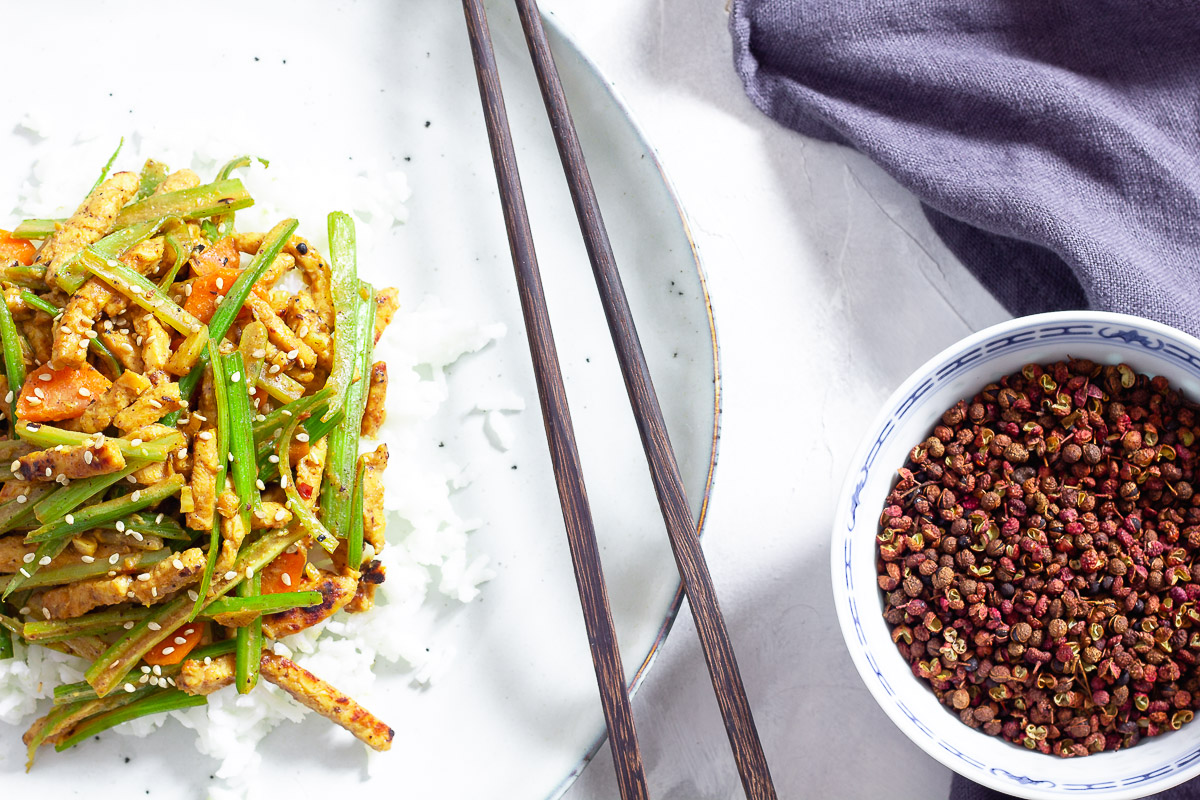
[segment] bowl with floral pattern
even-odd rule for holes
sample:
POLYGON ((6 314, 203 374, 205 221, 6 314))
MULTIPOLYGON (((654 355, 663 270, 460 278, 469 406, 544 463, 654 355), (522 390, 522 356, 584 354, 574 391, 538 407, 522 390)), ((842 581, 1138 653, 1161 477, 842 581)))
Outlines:
POLYGON ((919 747, 946 766, 973 781, 1017 797, 1053 799, 1082 796, 1115 800, 1152 795, 1200 774, 1200 720, 1144 738, 1131 747, 1070 758, 1038 752, 967 726, 936 698, 928 682, 920 679, 892 641, 891 628, 883 618, 884 603, 877 568, 880 515, 900 469, 914 446, 925 440, 948 408, 1028 364, 1046 364, 1069 359, 1086 359, 1098 365, 1126 364, 1138 373, 1163 377, 1189 401, 1200 402, 1200 340, 1168 326, 1138 317, 1093 311, 1069 311, 1013 319, 968 336, 929 359, 894 392, 872 422, 853 460, 839 501, 833 534, 831 563, 835 603, 846 642, 859 673, 884 712, 919 747))

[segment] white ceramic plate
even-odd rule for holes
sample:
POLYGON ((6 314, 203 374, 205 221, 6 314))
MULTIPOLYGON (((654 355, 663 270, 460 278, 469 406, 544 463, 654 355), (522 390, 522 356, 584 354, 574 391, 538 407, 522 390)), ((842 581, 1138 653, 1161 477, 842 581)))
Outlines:
MULTIPOLYGON (((462 15, 456 3, 405 2, 175 5, 115 3, 8 9, 6 59, 36 77, 11 82, 0 117, 0 186, 13 187, 27 174, 31 137, 18 125, 27 111, 49 130, 77 131, 98 167, 119 136, 140 132, 186 149, 218 138, 272 159, 272 170, 310 170, 319 202, 327 177, 403 168, 415 189, 408 224, 391 232, 395 259, 362 266, 377 284, 394 284, 412 305, 428 292, 473 318, 507 323, 508 337, 457 366, 429 455, 471 463, 472 485, 456 497, 461 514, 484 521, 471 549, 491 555, 498 574, 473 604, 433 603, 439 626, 434 646, 455 654, 431 688, 417 690, 401 672, 387 672, 378 713, 396 727, 396 745, 369 780, 361 747, 320 718, 276 730, 262 745, 264 796, 309 796, 368 788, 413 798, 541 798, 560 794, 599 742, 603 726, 542 430, 462 15), (513 449, 503 453, 487 445, 474 405, 480 392, 517 392, 529 409, 509 418, 517 433, 513 449)), ((519 27, 508 3, 494 3, 491 22, 590 495, 627 674, 633 679, 649 660, 676 611, 678 580, 519 27)), ((605 83, 569 43, 551 35, 694 509, 701 515, 715 460, 718 402, 715 340, 707 296, 685 224, 653 154, 605 83)), ((45 752, 32 774, 23 774, 19 731, 0 725, 0 787, 19 796, 201 798, 215 765, 192 748, 192 734, 173 725, 146 741, 110 734, 64 755, 45 752)), ((301 217, 301 230, 323 229, 323 217, 282 208, 301 217)), ((326 207, 304 196, 299 210, 326 207)))

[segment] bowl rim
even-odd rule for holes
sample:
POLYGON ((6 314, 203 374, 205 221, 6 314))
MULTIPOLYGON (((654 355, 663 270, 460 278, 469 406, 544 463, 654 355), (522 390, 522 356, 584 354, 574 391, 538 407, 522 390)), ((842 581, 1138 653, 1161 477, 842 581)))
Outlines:
MULTIPOLYGON (((849 565, 841 544, 855 495, 861 488, 859 483, 862 470, 878 440, 878 435, 899 406, 913 394, 930 373, 956 356, 997 337, 1034 326, 1070 323, 1102 323, 1131 326, 1145 332, 1180 340, 1200 356, 1200 339, 1186 332, 1160 322, 1133 315, 1095 310, 1070 310, 1015 317, 974 332, 944 347, 917 367, 880 405, 878 410, 864 428, 861 440, 849 462, 839 493, 831 534, 830 573, 835 609, 843 639, 860 678, 879 707, 896 727, 915 745, 944 766, 970 780, 1004 793, 1033 800, 1061 800, 1063 796, 1086 794, 1091 792, 1056 787, 1046 789, 1031 781, 1005 781, 990 772, 964 772, 956 754, 946 749, 933 738, 915 735, 919 730, 915 715, 909 716, 887 697, 880 682, 871 679, 879 670, 870 663, 864 650, 855 644, 858 637, 851 614, 852 596, 846 588, 844 578, 849 565)), ((1199 757, 1185 767, 1154 780, 1105 792, 1104 797, 1110 800, 1131 800, 1165 790, 1200 775, 1199 757)), ((907 679, 916 682, 916 678, 906 672, 907 679)))

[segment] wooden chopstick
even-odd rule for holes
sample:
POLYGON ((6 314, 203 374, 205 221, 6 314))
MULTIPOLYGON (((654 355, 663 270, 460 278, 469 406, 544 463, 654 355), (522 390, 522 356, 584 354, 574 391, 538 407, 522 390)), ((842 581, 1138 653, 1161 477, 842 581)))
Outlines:
POLYGON ((643 766, 600 562, 597 543, 537 261, 486 15, 481 0, 463 0, 464 9, 522 308, 557 487, 617 777, 622 800, 643 800, 648 797, 643 766))
POLYGON ((697 629, 727 733, 747 798, 766 800, 776 797, 765 755, 757 733, 730 639, 722 616, 652 380, 621 281, 594 190, 535 0, 515 0, 567 179, 638 428, 673 551, 697 629))

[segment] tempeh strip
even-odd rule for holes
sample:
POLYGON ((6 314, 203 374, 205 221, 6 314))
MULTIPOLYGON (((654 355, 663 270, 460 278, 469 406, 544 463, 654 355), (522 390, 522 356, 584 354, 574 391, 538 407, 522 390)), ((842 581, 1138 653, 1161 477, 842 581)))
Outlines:
POLYGON ((281 688, 303 705, 319 713, 346 729, 361 741, 378 751, 387 751, 390 747, 394 733, 392 729, 348 696, 339 691, 333 686, 288 659, 265 651, 261 659, 260 669, 263 677, 281 688))

